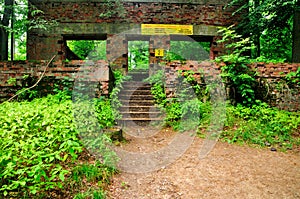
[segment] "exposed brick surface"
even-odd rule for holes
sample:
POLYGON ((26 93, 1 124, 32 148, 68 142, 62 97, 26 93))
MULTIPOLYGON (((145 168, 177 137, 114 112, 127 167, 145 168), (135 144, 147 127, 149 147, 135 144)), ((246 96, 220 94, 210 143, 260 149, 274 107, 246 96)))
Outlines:
POLYGON ((226 26, 232 24, 232 21, 236 21, 236 18, 232 16, 232 13, 236 8, 228 8, 224 10, 225 3, 224 1, 223 5, 211 3, 208 0, 206 4, 177 3, 149 2, 123 2, 124 12, 124 16, 113 12, 112 16, 105 17, 101 14, 117 9, 116 8, 108 7, 108 4, 103 2, 58 2, 54 3, 49 1, 39 1, 36 8, 43 10, 47 19, 52 20, 57 20, 62 23, 107 23, 113 22, 124 23, 151 23, 158 24, 156 23, 171 24, 196 24, 219 25, 226 26))
MULTIPOLYGON (((295 71, 300 67, 300 64, 286 64, 288 63, 272 64, 258 63, 250 66, 258 72, 257 80, 261 83, 258 89, 259 97, 273 106, 288 110, 300 110, 300 87, 295 85, 294 86, 288 85, 284 80, 285 75, 290 72, 295 71)), ((108 94, 110 86, 110 81, 109 67, 106 61, 101 60, 96 62, 90 61, 75 61, 67 62, 57 61, 51 64, 47 70, 45 77, 51 77, 55 80, 69 77, 74 81, 84 81, 91 82, 94 84, 101 84, 101 87, 96 90, 97 95, 104 94, 108 94)), ((18 85, 22 85, 23 75, 28 75, 39 78, 44 70, 47 63, 46 61, 19 61, 15 62, 0 62, 0 98, 5 99, 14 94, 21 87, 9 85, 6 81, 10 78, 16 78, 18 85)), ((175 60, 174 62, 168 63, 164 67, 165 71, 167 92, 168 96, 172 96, 176 88, 177 79, 179 70, 186 71, 190 70, 195 72, 195 77, 198 78, 205 76, 204 80, 207 82, 199 82, 201 83, 208 83, 211 81, 216 80, 220 72, 221 66, 211 62, 204 62, 188 61, 183 63, 175 60)), ((154 43, 151 45, 159 45, 154 43)))
MULTIPOLYGON (((111 34, 118 34, 125 31, 132 30, 133 26, 135 28, 140 27, 140 24, 173 24, 203 26, 203 30, 208 30, 212 27, 215 29, 213 35, 209 34, 211 37, 216 36, 216 27, 221 26, 227 26, 238 22, 239 16, 231 16, 238 7, 224 8, 228 1, 217 1, 213 0, 199 1, 192 3, 188 3, 184 1, 153 2, 141 1, 135 2, 121 1, 121 6, 114 6, 99 0, 91 1, 80 1, 76 0, 70 1, 53 1, 41 0, 39 1, 30 1, 34 6, 43 11, 46 20, 53 20, 57 21, 59 25, 52 28, 46 31, 40 30, 30 30, 28 33, 28 52, 27 56, 28 60, 37 60, 50 59, 55 54, 60 54, 56 59, 64 60, 66 57, 66 52, 64 44, 64 35, 76 35, 78 36, 87 34, 92 35, 104 35, 108 34, 108 39, 113 38, 111 34)), ((111 46, 108 50, 111 57, 114 53, 118 54, 120 50, 127 48, 126 41, 116 47, 121 48, 115 52, 111 46)), ((211 58, 215 58, 220 50, 217 46, 212 45, 211 58)), ((125 57, 115 59, 115 62, 120 65, 117 67, 122 68, 127 58, 125 57)), ((130 34, 140 34, 138 30, 130 34)), ((207 35, 199 35, 202 36, 209 36, 207 35)))
MULTIPOLYGON (((101 90, 95 91, 99 94, 108 94, 109 88, 109 69, 107 61, 100 60, 95 62, 77 61, 73 61, 66 63, 61 61, 57 61, 51 64, 47 69, 44 77, 47 77, 54 80, 59 80, 63 79, 68 76, 71 81, 84 81, 91 82, 94 84, 101 84, 101 90)), ((46 61, 17 61, 13 62, 0 62, 0 102, 7 98, 15 94, 22 84, 24 79, 23 75, 28 75, 33 78, 40 78, 47 64, 46 61), (10 85, 6 82, 11 78, 16 78, 17 82, 17 85, 10 85)))
POLYGON ((128 42, 127 42, 125 34, 121 34, 117 35, 108 35, 106 48, 107 50, 107 57, 108 61, 113 68, 114 69, 120 69, 124 71, 124 75, 127 71, 128 69, 127 65, 128 63, 128 42))
POLYGON ((300 64, 278 63, 279 64, 267 63, 269 64, 261 63, 257 63, 252 66, 253 67, 258 71, 260 77, 273 78, 279 78, 283 77, 288 73, 297 71, 298 67, 300 67, 300 64))
MULTIPOLYGON (((300 66, 300 64, 291 64, 285 63, 273 64, 257 63, 248 67, 251 67, 258 72, 257 80, 260 84, 258 87, 256 92, 259 98, 265 101, 271 105, 277 107, 281 109, 293 111, 300 110, 300 87, 296 85, 288 85, 284 78, 287 73, 291 72, 295 72, 300 66)), ((203 62, 199 63, 194 61, 188 61, 184 63, 178 62, 180 61, 176 61, 167 64, 165 68, 166 82, 166 88, 168 96, 173 96, 176 88, 176 83, 178 83, 178 70, 186 71, 190 70, 195 72, 195 77, 199 79, 203 76, 207 84, 210 81, 216 81, 221 69, 222 65, 216 65, 215 63, 207 62, 203 62)))

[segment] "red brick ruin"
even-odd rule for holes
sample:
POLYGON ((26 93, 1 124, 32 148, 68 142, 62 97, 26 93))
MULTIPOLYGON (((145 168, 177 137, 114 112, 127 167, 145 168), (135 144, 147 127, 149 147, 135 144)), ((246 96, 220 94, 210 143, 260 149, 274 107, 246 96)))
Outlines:
MULTIPOLYGON (((170 0, 166 1, 148 0, 124 0, 120 1, 90 0, 29 0, 29 5, 43 11, 43 17, 47 20, 58 23, 47 30, 33 29, 28 32, 27 49, 27 61, 0 62, 0 97, 4 99, 13 94, 14 88, 6 82, 11 76, 21 81, 23 74, 29 74, 37 77, 43 70, 47 62, 43 60, 50 60, 53 55, 58 55, 47 72, 46 76, 60 79, 66 76, 71 76, 79 70, 81 66, 86 65, 85 61, 76 61, 64 62, 68 56, 66 41, 71 40, 106 40, 106 50, 107 60, 98 60, 95 65, 98 70, 121 69, 125 74, 128 70, 128 41, 141 40, 149 42, 149 74, 153 73, 158 65, 163 61, 161 57, 155 56, 155 49, 169 50, 171 41, 190 39, 201 42, 210 42, 210 49, 209 58, 214 60, 222 51, 222 47, 216 42, 220 37, 217 27, 226 27, 238 23, 239 17, 232 14, 239 6, 225 7, 230 0, 170 0), (171 31, 167 34, 160 34, 162 31, 171 31), (149 29, 145 28, 149 25, 149 29)), ((297 70, 300 64, 282 64, 276 65, 262 63, 255 66, 260 73, 259 78, 270 82, 279 81, 283 74, 297 70)), ((286 102, 285 96, 276 89, 268 92, 273 98, 269 102, 273 105, 294 110, 299 109, 299 92, 286 102), (292 101, 293 107, 289 107, 292 101)), ((176 62, 165 64, 170 74, 175 74, 173 70, 189 69, 194 70, 203 67, 213 67, 219 71, 219 66, 205 62, 186 64, 180 64, 176 62)), ((110 80, 110 76, 108 72, 100 79, 94 79, 102 84, 102 93, 107 94, 110 80)))

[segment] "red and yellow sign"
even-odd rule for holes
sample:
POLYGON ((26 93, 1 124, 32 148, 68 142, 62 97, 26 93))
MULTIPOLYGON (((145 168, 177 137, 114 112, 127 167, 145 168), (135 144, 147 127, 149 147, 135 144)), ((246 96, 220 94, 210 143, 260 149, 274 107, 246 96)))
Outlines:
POLYGON ((164 24, 141 24, 141 34, 144 35, 169 35, 173 34, 178 35, 193 35, 193 25, 182 25, 164 24))

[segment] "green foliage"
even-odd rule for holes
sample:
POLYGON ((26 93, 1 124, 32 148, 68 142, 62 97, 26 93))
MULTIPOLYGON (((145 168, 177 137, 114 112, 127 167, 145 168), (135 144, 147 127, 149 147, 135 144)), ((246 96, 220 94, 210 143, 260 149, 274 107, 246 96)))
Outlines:
POLYGON ((115 125, 115 114, 113 109, 109 100, 104 98, 98 98, 100 99, 95 99, 95 112, 96 112, 99 124, 99 125, 101 129, 115 125))
POLYGON ((121 18, 125 16, 126 11, 123 5, 121 0, 105 0, 104 4, 103 2, 103 7, 104 11, 98 16, 101 18, 108 18, 117 17, 121 17, 121 18))
POLYGON ((180 120, 182 115, 181 104, 175 100, 171 100, 173 101, 168 101, 168 102, 165 107, 166 112, 165 123, 166 126, 170 126, 173 127, 174 130, 178 130, 178 129, 180 126, 180 120))
POLYGON ((74 118, 74 122, 79 133, 80 138, 82 143, 91 153, 95 153, 101 155, 103 164, 114 168, 116 166, 117 158, 115 153, 109 149, 112 143, 110 138, 103 132, 103 128, 111 125, 114 123, 111 108, 109 103, 100 101, 95 99, 91 99, 82 97, 79 99, 74 100, 73 106, 74 118), (110 115, 105 115, 101 112, 103 107, 99 107, 103 102, 106 109, 106 114, 108 111, 110 115))
POLYGON ((171 41, 170 46, 170 50, 166 53, 165 58, 166 60, 171 61, 177 60, 179 61, 194 60, 201 61, 209 59, 210 43, 211 42, 196 42, 193 40, 189 41, 171 41))
POLYGON ((95 199, 102 198, 100 199, 105 198, 105 192, 103 189, 103 185, 110 182, 110 177, 117 171, 114 169, 109 167, 105 167, 101 162, 97 161, 93 162, 95 163, 82 163, 78 164, 72 168, 70 179, 70 183, 72 184, 73 192, 77 191, 82 193, 78 193, 73 197, 76 198, 91 198, 95 199), (86 186, 88 186, 88 190, 84 192, 82 192, 81 188, 86 186), (98 186, 92 186, 91 188, 91 184, 94 184, 98 186))
POLYGON ((92 60, 106 60, 106 41, 98 40, 70 40, 72 41, 67 41, 67 44, 69 47, 77 56, 83 60, 87 59, 92 60))
POLYGON ((206 102, 207 103, 204 103, 200 101, 196 98, 179 102, 178 99, 173 98, 168 100, 165 106, 166 117, 165 120, 165 126, 169 126, 173 128, 175 130, 183 131, 190 130, 195 130, 204 128, 208 128, 210 122, 211 114, 211 104, 206 102))
POLYGON ((246 1, 242 0, 231 0, 229 6, 235 5, 240 5, 240 8, 236 10, 235 14, 242 14, 242 21, 238 24, 236 28, 240 34, 245 35, 250 35, 251 39, 254 43, 255 47, 252 51, 252 58, 256 58, 261 56, 269 60, 280 60, 291 61, 292 41, 293 18, 294 14, 294 9, 296 5, 297 0, 269 0, 267 1, 251 0, 246 1))
POLYGON ((151 90, 151 92, 155 101, 155 103, 161 106, 161 107, 165 107, 166 103, 166 97, 167 99, 165 92, 165 77, 164 72, 163 70, 159 70, 154 74, 152 75, 148 78, 143 81, 148 82, 152 85, 151 90))
POLYGON ((203 77, 203 71, 200 71, 200 70, 196 73, 193 71, 183 71, 179 70, 178 73, 179 79, 181 79, 187 88, 186 89, 192 88, 195 94, 200 101, 206 101, 208 98, 209 100, 209 86, 204 83, 205 81, 203 77), (197 80, 195 76, 196 74, 201 76, 200 77, 198 80, 197 80))
POLYGON ((227 109, 227 122, 226 126, 231 128, 224 131, 221 135, 222 139, 230 143, 245 143, 258 146, 265 147, 275 147, 282 150, 292 149, 296 145, 300 145, 300 138, 296 137, 300 124, 299 113, 295 112, 291 112, 275 109, 277 108, 270 108, 266 103, 260 103, 259 105, 255 105, 251 108, 240 105, 236 107, 230 106, 227 109))
POLYGON ((122 105, 119 99, 119 96, 118 96, 121 91, 123 87, 122 84, 126 81, 130 80, 133 77, 129 76, 124 76, 122 72, 120 71, 115 71, 113 72, 115 80, 115 85, 111 93, 110 92, 110 97, 111 105, 113 109, 114 118, 116 119, 120 119, 122 117, 119 111, 119 109, 122 105))
POLYGON ((17 85, 17 81, 16 78, 14 78, 10 77, 7 81, 8 84, 11 85, 16 86, 17 85))
POLYGON ((31 102, 13 103, 3 103, 0 107, 1 112, 0 119, 0 131, 1 139, 0 148, 1 152, 0 163, 1 170, 0 175, 1 182, 0 191, 5 195, 12 191, 20 190, 20 193, 29 193, 34 194, 56 188, 62 188, 65 177, 69 172, 65 167, 65 163, 71 160, 75 160, 82 149, 74 124, 72 116, 71 101, 58 101, 54 95, 47 98, 37 99, 31 102))
POLYGON ((296 85, 300 86, 300 68, 299 66, 296 72, 291 72, 287 74, 285 78, 288 84, 288 85, 292 86, 296 85))
POLYGON ((82 193, 77 194, 74 198, 75 199, 105 199, 105 194, 103 190, 92 189, 92 190, 82 193))
MULTIPOLYGON (((8 26, 4 25, 2 22, 4 12, 4 8, 8 8, 7 1, 0 1, 0 28, 4 28, 8 33, 14 33, 14 43, 15 45, 14 60, 26 60, 26 31, 33 29, 40 29, 48 31, 49 30, 57 25, 56 21, 50 19, 46 20, 43 12, 35 7, 31 6, 30 11, 29 9, 27 0, 15 0, 15 3, 13 7, 14 11, 13 28, 12 30, 11 23, 12 20, 10 15, 9 17, 10 25, 8 26), (28 16, 31 16, 29 20, 28 16)), ((9 39, 12 37, 9 35, 9 39)), ((11 58, 9 52, 9 58, 11 58)))
POLYGON ((22 79, 23 80, 18 81, 14 78, 9 78, 8 83, 13 85, 16 86, 21 89, 17 91, 18 96, 16 97, 17 101, 30 101, 36 98, 46 97, 45 96, 50 93, 53 94, 62 99, 70 99, 72 95, 72 91, 71 89, 73 86, 73 82, 70 78, 66 77, 62 80, 56 81, 52 84, 53 79, 47 78, 49 77, 44 77, 40 83, 36 86, 31 89, 26 89, 28 88, 35 84, 38 80, 38 79, 29 75, 25 74, 22 79))
POLYGON ((284 28, 279 27, 266 31, 262 32, 260 39, 261 47, 261 56, 265 58, 264 60, 274 60, 277 62, 291 62, 292 60, 292 31, 291 33, 292 27, 292 22, 291 22, 284 28))
POLYGON ((238 102, 243 104, 249 106, 255 103, 255 91, 254 93, 256 83, 255 74, 247 64, 249 64, 249 56, 243 55, 252 48, 249 38, 243 38, 239 35, 237 35, 235 31, 223 27, 220 31, 223 35, 223 39, 218 42, 224 42, 227 52, 223 55, 217 58, 216 61, 220 63, 221 62, 225 63, 225 66, 222 66, 222 72, 221 76, 224 78, 226 85, 234 89, 236 94, 235 98, 238 102))
POLYGON ((149 43, 145 41, 129 41, 128 44, 128 49, 129 51, 128 56, 129 54, 128 61, 128 66, 129 70, 136 69, 148 69, 149 67, 149 43))
MULTIPOLYGON (((76 109, 72 101, 67 97, 62 97, 62 93, 56 95, 35 99, 30 102, 5 102, 0 105, 0 151, 1 155, 0 160, 0 198, 6 196, 12 198, 31 198, 44 195, 49 191, 58 189, 63 190, 69 185, 86 178, 87 180, 107 183, 109 178, 115 170, 115 167, 109 167, 103 165, 111 164, 115 156, 109 149, 104 148, 110 141, 104 136, 99 135, 99 132, 92 132, 95 128, 85 125, 87 128, 85 134, 81 134, 83 127, 76 122, 72 112, 89 112, 91 109, 76 109), (93 165, 87 164, 78 164, 78 157, 83 150, 83 145, 95 153, 95 150, 101 151, 102 159, 103 163, 97 162, 93 165), (87 138, 87 132, 89 132, 93 142, 87 138), (79 136, 84 139, 79 140, 79 136), (97 145, 93 149, 93 144, 97 145)), ((91 104, 96 105, 96 123, 91 125, 99 125, 98 120, 100 121, 100 126, 108 126, 112 124, 113 117, 111 113, 109 103, 105 100, 96 100, 91 104)), ((96 198, 104 193, 102 190, 95 190, 92 195, 96 198)), ((91 117, 87 117, 82 122, 90 121, 91 117)))
MULTIPOLYGON (((191 90, 189 89, 190 83, 195 90, 199 89, 197 82, 193 76, 194 74, 193 72, 189 71, 183 73, 184 79, 182 84, 188 83, 188 88, 186 88, 186 85, 181 88, 177 89, 181 91, 177 93, 177 98, 167 99, 165 91, 165 82, 164 71, 160 70, 155 74, 151 76, 145 80, 152 84, 151 91, 153 95, 156 104, 158 104, 162 111, 166 113, 166 116, 164 120, 165 126, 169 126, 176 130, 182 130, 197 129, 200 123, 207 124, 209 119, 209 115, 210 111, 207 112, 207 103, 203 103, 196 97, 192 99, 190 94, 191 90)), ((179 72, 181 78, 182 72, 179 72)))
POLYGON ((93 164, 89 164, 85 163, 77 165, 72 169, 72 179, 76 181, 77 182, 81 181, 82 179, 86 179, 88 183, 89 182, 109 182, 109 177, 115 173, 116 172, 113 168, 105 167, 101 162, 97 161, 93 164))

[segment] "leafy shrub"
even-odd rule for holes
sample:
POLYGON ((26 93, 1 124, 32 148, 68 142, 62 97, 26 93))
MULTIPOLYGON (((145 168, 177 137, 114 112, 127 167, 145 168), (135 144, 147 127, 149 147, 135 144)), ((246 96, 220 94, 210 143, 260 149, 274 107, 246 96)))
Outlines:
POLYGON ((149 46, 148 42, 142 41, 130 41, 128 44, 129 54, 129 58, 128 56, 129 61, 128 62, 128 66, 129 70, 136 69, 148 69, 149 67, 149 46))
POLYGON ((204 105, 199 99, 195 97, 192 100, 191 92, 198 94, 202 96, 203 91, 202 90, 194 77, 194 72, 190 71, 183 72, 179 70, 180 81, 183 83, 179 85, 178 91, 179 90, 176 94, 179 98, 175 98, 167 99, 165 91, 165 82, 164 71, 160 69, 157 73, 145 80, 152 84, 151 91, 154 98, 156 104, 158 104, 162 111, 166 113, 165 125, 173 127, 173 129, 178 130, 185 130, 195 128, 204 117, 203 109, 204 105))
POLYGON ((114 111, 109 100, 104 98, 98 98, 100 99, 95 99, 95 110, 98 120, 100 128, 102 129, 106 127, 110 127, 114 125, 115 125, 115 118, 114 111))
POLYGON ((119 109, 122 105, 119 99, 119 93, 120 93, 123 86, 122 84, 126 81, 130 80, 133 77, 129 76, 124 76, 122 72, 120 71, 114 71, 115 85, 111 93, 110 92, 110 97, 111 105, 113 109, 114 118, 117 119, 121 118, 122 117, 119 111, 119 109))
POLYGON ((296 72, 291 72, 286 75, 286 78, 285 78, 288 84, 288 85, 293 86, 297 85, 300 86, 300 68, 299 66, 296 72))
POLYGON ((0 110, 1 141, 0 146, 1 151, 0 164, 1 170, 0 174, 1 184, 0 191, 6 196, 10 191, 21 190, 35 194, 39 192, 58 187, 62 188, 62 184, 64 177, 68 172, 64 167, 63 163, 70 159, 75 160, 82 149, 79 139, 77 137, 77 132, 73 123, 71 101, 67 101, 59 102, 55 96, 50 96, 46 98, 33 100, 32 102, 12 103, 1 103, 0 110))
MULTIPOLYGON (((34 99, 30 102, 25 101, 21 102, 2 103, 0 106, 0 171, 0 197, 18 198, 35 197, 38 195, 42 196, 50 190, 59 189, 63 190, 66 184, 69 175, 76 171, 69 169, 78 161, 77 159, 83 150, 83 141, 79 139, 79 132, 75 123, 73 113, 74 107, 72 101, 60 95, 49 96, 45 98, 34 99)), ((111 115, 103 120, 104 116, 100 106, 108 107, 107 101, 96 102, 99 118, 103 123, 100 125, 110 125, 112 120, 111 115)), ((98 164, 97 167, 102 171, 100 180, 107 179, 111 172, 103 165, 98 164)), ((107 156, 102 157, 103 162, 110 160, 113 155, 110 151, 106 151, 107 156)), ((93 171, 92 166, 87 169, 93 171)), ((94 133, 99 135, 99 131, 94 133)), ((99 137, 103 140, 105 138, 99 137)))
POLYGON ((152 94, 156 104, 158 104, 161 108, 165 107, 165 106, 167 102, 167 97, 165 91, 165 80, 164 71, 162 70, 160 70, 155 73, 155 74, 144 80, 145 81, 150 83, 151 85, 152 83, 151 92, 152 94))
POLYGON ((249 38, 242 39, 241 36, 236 34, 234 30, 232 30, 225 28, 223 28, 219 31, 223 34, 223 38, 218 43, 224 43, 226 49, 226 53, 216 59, 217 62, 221 62, 225 63, 225 66, 222 66, 222 72, 221 76, 225 79, 224 80, 228 87, 235 90, 235 96, 233 96, 238 103, 242 103, 244 105, 250 106, 255 103, 255 87, 256 83, 255 75, 255 71, 252 71, 248 65, 250 62, 249 56, 245 55, 252 48, 251 43, 249 38))
POLYGON ((252 144, 262 146, 271 146, 279 148, 283 150, 292 149, 294 145, 300 145, 300 138, 293 135, 299 131, 298 129, 300 125, 299 113, 295 112, 291 112, 280 110, 276 108, 270 108, 266 103, 260 103, 262 104, 252 106, 252 108, 246 107, 239 105, 236 107, 231 106, 227 108, 227 122, 226 126, 231 128, 225 130, 223 134, 222 133, 222 138, 230 143, 235 143, 233 142, 252 144))
MULTIPOLYGON (((188 89, 188 91, 191 87, 193 89, 193 93, 195 93, 196 97, 201 101, 209 99, 209 86, 204 84, 205 81, 204 80, 203 76, 198 79, 198 81, 195 77, 196 73, 193 71, 183 71, 179 70, 178 72, 179 80, 183 82, 185 84, 185 88, 182 89, 188 89)), ((202 73, 204 72, 199 70, 198 73, 200 74, 204 74, 202 73)))
POLYGON ((171 100, 173 101, 168 101, 168 102, 165 108, 166 112, 165 125, 173 127, 174 130, 178 130, 180 124, 180 120, 182 115, 181 104, 175 100, 171 100))

